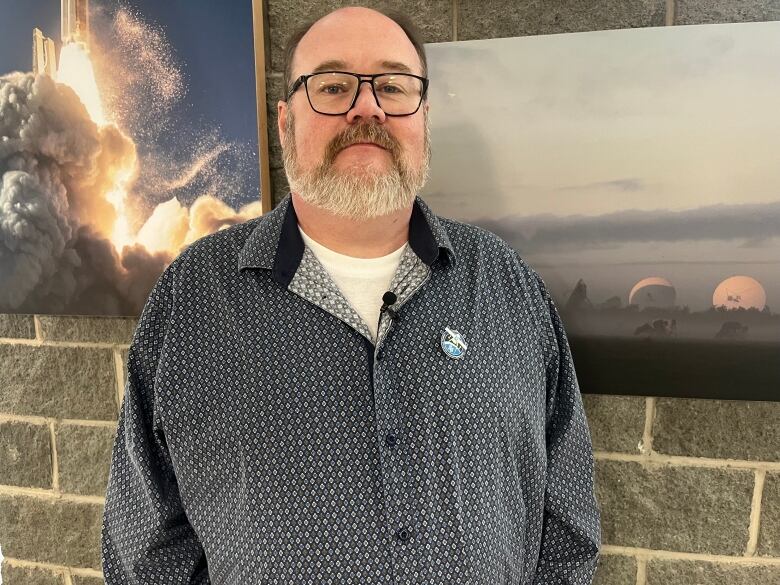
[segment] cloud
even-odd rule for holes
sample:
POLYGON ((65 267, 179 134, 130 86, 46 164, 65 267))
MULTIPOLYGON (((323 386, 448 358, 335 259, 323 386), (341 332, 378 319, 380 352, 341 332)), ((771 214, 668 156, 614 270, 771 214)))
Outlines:
POLYGON ((236 211, 217 198, 195 192, 193 203, 188 209, 175 200, 150 217, 156 217, 155 229, 145 231, 165 240, 163 245, 150 245, 137 241, 118 251, 110 238, 117 218, 114 206, 106 196, 117 186, 118 175, 137 165, 134 142, 114 125, 96 126, 73 90, 45 75, 14 73, 0 78, 0 312, 137 315, 161 271, 183 247, 206 234, 262 214, 259 200, 236 211), (181 230, 169 235, 170 217, 178 218, 181 230))
POLYGON ((666 242, 708 240, 735 241, 744 240, 745 245, 754 246, 771 238, 780 237, 780 201, 762 204, 714 205, 680 211, 658 210, 647 211, 629 210, 594 216, 556 216, 549 214, 501 219, 487 218, 473 222, 496 233, 524 253, 579 249, 613 247, 621 244, 635 242, 666 242))
POLYGON ((635 178, 626 178, 614 180, 589 183, 585 184, 566 186, 555 189, 558 191, 564 191, 615 190, 622 192, 636 192, 645 189, 644 183, 641 179, 635 178))
POLYGON ((104 196, 105 190, 114 182, 116 170, 134 157, 134 144, 114 126, 98 127, 91 119, 75 93, 67 86, 55 83, 49 76, 17 73, 0 78, 0 191, 0 312, 59 312, 134 314, 140 309, 151 286, 170 257, 168 253, 155 254, 129 247, 120 256, 102 231, 116 220, 114 209, 104 196))

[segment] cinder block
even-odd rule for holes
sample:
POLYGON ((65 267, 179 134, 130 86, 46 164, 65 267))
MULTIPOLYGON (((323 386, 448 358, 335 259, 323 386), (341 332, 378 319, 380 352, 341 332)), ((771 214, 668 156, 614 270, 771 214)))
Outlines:
POLYGON ((596 461, 596 478, 597 496, 602 516, 602 540, 606 544, 685 552, 730 555, 742 555, 747 545, 754 477, 751 470, 655 465, 643 465, 633 462, 607 461, 596 461))
POLYGON ((499 0, 488 2, 481 2, 477 0, 460 0, 458 11, 458 40, 466 40, 535 35, 658 26, 664 26, 666 14, 666 0, 590 0, 575 2, 563 0, 530 0, 519 2, 512 0, 499 0))
POLYGON ((47 489, 52 488, 52 470, 50 434, 48 425, 43 425, 20 422, 0 422, 0 484, 47 489))
POLYGON ((775 583, 780 583, 780 567, 750 566, 702 561, 664 560, 651 559, 647 565, 647 585, 689 584, 694 585, 702 584, 711 585, 751 585, 775 583))
POLYGON ((116 419, 115 380, 115 368, 112 349, 98 348, 75 348, 44 346, 9 345, 0 345, 0 412, 23 415, 34 415, 61 418, 112 420, 116 419))
POLYGON ((100 577, 95 577, 81 576, 73 575, 71 580, 72 580, 73 585, 104 585, 104 580, 100 577))
POLYGON ((100 532, 102 520, 103 506, 98 504, 77 503, 32 496, 0 494, 0 540, 4 556, 45 563, 49 563, 78 568, 91 568, 100 570, 100 532))
POLYGON ((34 320, 32 315, 24 314, 0 314, 0 337, 5 338, 28 339, 35 339, 35 334, 34 320))
POLYGON ((57 448, 59 465, 59 480, 60 488, 63 492, 84 495, 104 496, 107 484, 113 443, 116 430, 115 428, 72 425, 58 425, 56 431, 57 448))
POLYGON ((602 554, 599 559, 597 571, 592 585, 635 585, 637 576, 637 566, 636 559, 632 557, 616 555, 606 555, 602 554))
POLYGON ((638 454, 639 450, 638 446, 642 439, 645 423, 645 397, 586 394, 582 396, 594 450, 603 451, 624 452, 638 454))
POLYGON ((780 3, 776 0, 752 0, 748 1, 740 0, 675 0, 675 24, 681 25, 750 22, 769 21, 780 20, 780 3))
POLYGON ((122 344, 130 344, 138 319, 126 317, 100 317, 39 315, 43 338, 47 340, 58 341, 95 342, 122 344))
POLYGON ((60 574, 41 568, 17 567, 12 567, 4 560, 2 564, 2 578, 0 581, 4 585, 65 585, 64 577, 60 574))
POLYGON ((762 556, 780 557, 780 473, 767 473, 764 487, 761 508, 761 518, 757 553, 762 556))
POLYGON ((420 31, 423 43, 452 41, 452 0, 432 0, 424 2, 417 0, 389 0, 379 1, 375 0, 343 2, 331 0, 268 0, 268 19, 270 34, 271 70, 283 73, 284 49, 288 36, 296 29, 311 18, 315 18, 339 7, 354 5, 397 11, 407 16, 420 31))
POLYGON ((656 414, 653 431, 653 446, 655 451, 666 454, 698 457, 738 459, 756 461, 779 461, 780 455, 780 402, 739 401, 659 398, 656 404, 656 414))

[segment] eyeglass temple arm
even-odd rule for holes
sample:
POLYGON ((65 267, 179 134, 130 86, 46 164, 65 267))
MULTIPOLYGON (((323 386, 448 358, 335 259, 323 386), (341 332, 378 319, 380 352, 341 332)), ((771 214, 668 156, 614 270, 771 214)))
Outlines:
POLYGON ((307 76, 302 74, 293 84, 287 94, 285 98, 285 102, 289 101, 289 100, 292 95, 301 85, 305 80, 307 76))

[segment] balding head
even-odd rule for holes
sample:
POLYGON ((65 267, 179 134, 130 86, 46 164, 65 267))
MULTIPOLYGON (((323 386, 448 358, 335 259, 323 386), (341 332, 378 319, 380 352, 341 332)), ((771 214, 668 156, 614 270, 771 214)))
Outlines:
MULTIPOLYGON (((370 43, 372 39, 391 36, 397 43, 399 56, 406 55, 412 72, 427 78, 427 60, 421 38, 415 26, 401 14, 357 6, 340 8, 308 22, 292 33, 286 44, 284 55, 284 85, 286 93, 298 75, 309 72, 301 69, 300 53, 310 56, 312 51, 321 52, 323 47, 322 43, 335 39, 343 43, 370 43), (415 53, 416 58, 410 57, 409 48, 415 53)), ((323 54, 319 54, 324 58, 328 58, 323 54)))

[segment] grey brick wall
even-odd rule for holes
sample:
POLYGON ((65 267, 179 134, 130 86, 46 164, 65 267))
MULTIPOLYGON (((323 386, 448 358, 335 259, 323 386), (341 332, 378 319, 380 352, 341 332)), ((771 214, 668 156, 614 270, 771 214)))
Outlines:
MULTIPOLYGON (((780 582, 780 404, 586 395, 585 400, 597 464, 597 489, 604 529, 604 553, 596 579, 597 585, 736 585, 780 582)), ((136 320, 127 319, 0 315, 0 545, 5 558, 1 568, 4 585, 97 585, 102 582, 99 559, 99 533, 110 454, 125 377, 124 365, 136 320)), ((395 0, 368 4, 399 9, 416 19, 429 42, 635 27, 780 19, 780 0, 646 0, 510 1, 438 0, 430 2, 395 0)), ((280 54, 284 38, 295 24, 315 13, 352 3, 267 0, 269 30, 268 108, 274 204, 287 192, 276 130, 276 102, 281 94, 280 54)))
POLYGON ((125 377, 125 360, 137 319, 16 315, 0 315, 0 544, 4 558, 1 569, 3 585, 97 585, 103 582, 100 564, 99 536, 111 453, 125 377))

